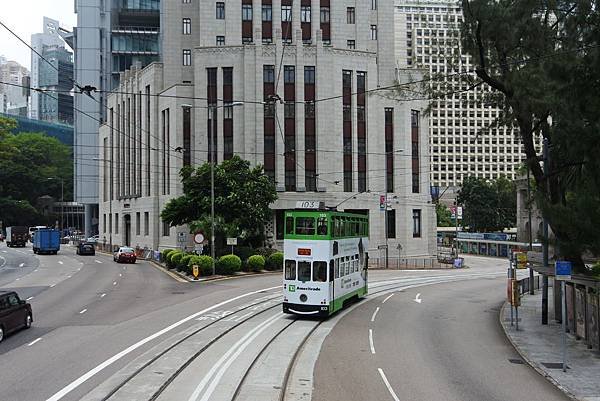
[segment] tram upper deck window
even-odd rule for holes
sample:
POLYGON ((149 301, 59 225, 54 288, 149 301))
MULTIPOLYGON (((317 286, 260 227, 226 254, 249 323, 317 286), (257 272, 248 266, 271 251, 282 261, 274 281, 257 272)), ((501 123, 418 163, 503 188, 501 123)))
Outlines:
POLYGON ((296 224, 295 233, 298 235, 315 235, 315 219, 312 217, 296 217, 296 224))
POLYGON ((287 216, 286 219, 285 226, 286 234, 293 234, 294 232, 294 218, 291 216, 287 216))
POLYGON ((311 277, 311 263, 306 261, 299 261, 298 264, 298 280, 303 282, 310 281, 311 277))
POLYGON ((288 280, 295 280, 296 278, 296 261, 294 260, 286 260, 285 263, 285 279, 288 280))
POLYGON ((327 280, 327 262, 318 261, 314 261, 316 262, 313 262, 313 281, 318 282, 326 282, 327 280))
POLYGON ((323 236, 327 235, 327 218, 325 217, 321 217, 317 219, 317 234, 319 235, 323 235, 323 236))

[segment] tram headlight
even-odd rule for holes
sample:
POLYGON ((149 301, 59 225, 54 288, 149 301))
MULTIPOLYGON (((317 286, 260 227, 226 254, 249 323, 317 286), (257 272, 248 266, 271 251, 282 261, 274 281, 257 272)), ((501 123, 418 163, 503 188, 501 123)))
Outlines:
POLYGON ((306 302, 308 298, 306 294, 301 294, 299 298, 301 302, 306 302))

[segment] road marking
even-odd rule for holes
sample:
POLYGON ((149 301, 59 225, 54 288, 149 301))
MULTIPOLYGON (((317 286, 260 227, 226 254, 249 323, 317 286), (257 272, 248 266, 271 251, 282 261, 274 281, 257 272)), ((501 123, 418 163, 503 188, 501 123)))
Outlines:
POLYGON ((33 299, 35 297, 31 296, 27 298, 26 301, 29 301, 33 299))
POLYGON ((371 321, 372 322, 374 322, 377 314, 378 314, 378 313, 380 309, 380 307, 377 307, 372 316, 371 321))
POLYGON ((119 277, 122 277, 122 274, 120 272, 119 277))
POLYGON ((369 329, 369 342, 371 353, 373 354, 377 353, 375 351, 373 339, 373 333, 372 329, 369 329))
POLYGON ((62 261, 58 261, 59 264, 63 265, 65 263, 62 261))
POLYGON ((102 264, 102 261, 96 260, 94 261, 97 263, 102 264))
POLYGON ((210 383, 200 401, 208 401, 211 397, 219 382, 229 367, 250 344, 266 329, 282 317, 282 313, 279 313, 267 319, 255 327, 244 336, 227 351, 203 378, 187 401, 196 401, 210 380, 210 383))
POLYGON ((21 278, 16 278, 17 279, 14 281, 19 281, 20 279, 21 278))
POLYGON ((417 294, 414 300, 414 301, 420 304, 422 301, 422 299, 420 299, 420 295, 422 294, 418 293, 417 294))
POLYGON ((385 374, 381 368, 378 368, 379 373, 390 394, 393 398, 396 401, 400 401, 398 397, 391 386, 385 374))
POLYGON ((80 311, 79 314, 83 314, 88 311, 87 310, 87 309, 84 309, 80 311))
POLYGON ((35 272, 37 272, 39 269, 36 268, 34 271, 35 272))
POLYGON ((24 263, 22 263, 18 265, 20 266, 18 267, 21 267, 21 269, 24 265, 24 263))
POLYGON ((5 250, 2 251, 3 253, 7 253, 7 251, 5 250))
POLYGON ((31 346, 42 340, 41 336, 40 338, 38 338, 31 342, 27 344, 27 346, 31 346))
POLYGON ((113 285, 116 285, 117 284, 116 280, 114 283, 113 281, 113 285))
POLYGON ((106 293, 103 293, 103 295, 102 293, 100 297, 102 298, 106 296, 106 293))
POLYGON ((149 342, 201 315, 213 310, 217 309, 227 304, 252 295, 275 289, 280 289, 281 286, 266 288, 243 294, 217 304, 188 316, 153 334, 144 338, 96 366, 57 392, 45 401, 56 401, 60 400, 75 389, 95 375, 122 358, 149 342))
POLYGON ((53 288, 56 284, 53 284, 49 286, 51 287, 49 288, 53 288))
POLYGON ((2 265, 1 263, 0 268, 4 266, 6 264, 6 260, 5 258, 0 256, 0 259, 2 259, 2 265))
POLYGON ((73 275, 68 275, 67 278, 71 278, 72 276, 73 275))
POLYGON ((382 302, 383 303, 384 303, 391 298, 394 294, 393 292, 392 294, 391 294, 385 298, 382 302))

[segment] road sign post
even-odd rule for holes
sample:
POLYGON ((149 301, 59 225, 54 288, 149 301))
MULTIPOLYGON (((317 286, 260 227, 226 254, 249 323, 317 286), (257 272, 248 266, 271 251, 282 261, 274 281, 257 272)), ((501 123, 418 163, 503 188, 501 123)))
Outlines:
POLYGON ((555 265, 555 280, 561 281, 562 311, 562 343, 563 365, 563 372, 566 372, 566 360, 567 356, 566 343, 566 310, 567 306, 566 299, 566 280, 571 280, 572 267, 572 263, 568 261, 557 261, 555 265))

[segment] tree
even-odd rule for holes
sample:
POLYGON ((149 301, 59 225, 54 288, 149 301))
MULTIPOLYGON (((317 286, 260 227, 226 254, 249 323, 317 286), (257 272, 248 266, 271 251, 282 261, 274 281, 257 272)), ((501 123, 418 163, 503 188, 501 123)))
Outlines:
MULTIPOLYGON (((226 160, 214 167, 215 185, 215 212, 217 248, 223 248, 226 236, 233 236, 241 238, 243 242, 256 246, 261 245, 264 238, 264 224, 271 216, 269 205, 277 199, 274 183, 263 172, 262 166, 250 167, 250 163, 234 155, 230 160, 226 160)), ((183 195, 168 202, 161 214, 163 221, 168 222, 171 226, 184 225, 189 225, 192 231, 201 230, 210 238, 211 226, 211 167, 208 162, 194 170, 191 166, 183 168, 180 173, 183 185, 183 195)))
POLYGON ((554 1, 462 0, 464 19, 462 30, 462 42, 465 49, 474 59, 476 76, 491 87, 498 94, 493 103, 503 108, 506 122, 517 125, 526 156, 526 162, 535 181, 537 203, 548 220, 558 243, 558 256, 574 262, 577 271, 585 271, 582 256, 586 251, 596 255, 600 254, 600 231, 596 229, 600 220, 600 179, 597 174, 600 168, 600 162, 597 156, 600 149, 600 99, 597 94, 600 83, 600 23, 600 9, 597 3, 586 1, 554 1), (549 144, 549 159, 546 163, 547 173, 538 155, 536 140, 541 135, 549 144))
POLYGON ((514 184, 505 178, 502 177, 494 181, 489 181, 481 178, 469 177, 463 182, 456 201, 463 207, 463 218, 462 223, 463 227, 468 227, 470 231, 481 232, 490 232, 501 231, 506 228, 514 227, 516 223, 516 192, 514 184))
POLYGON ((450 227, 455 225, 455 224, 451 216, 451 212, 448 207, 442 204, 438 203, 436 204, 437 224, 438 227, 450 227))

